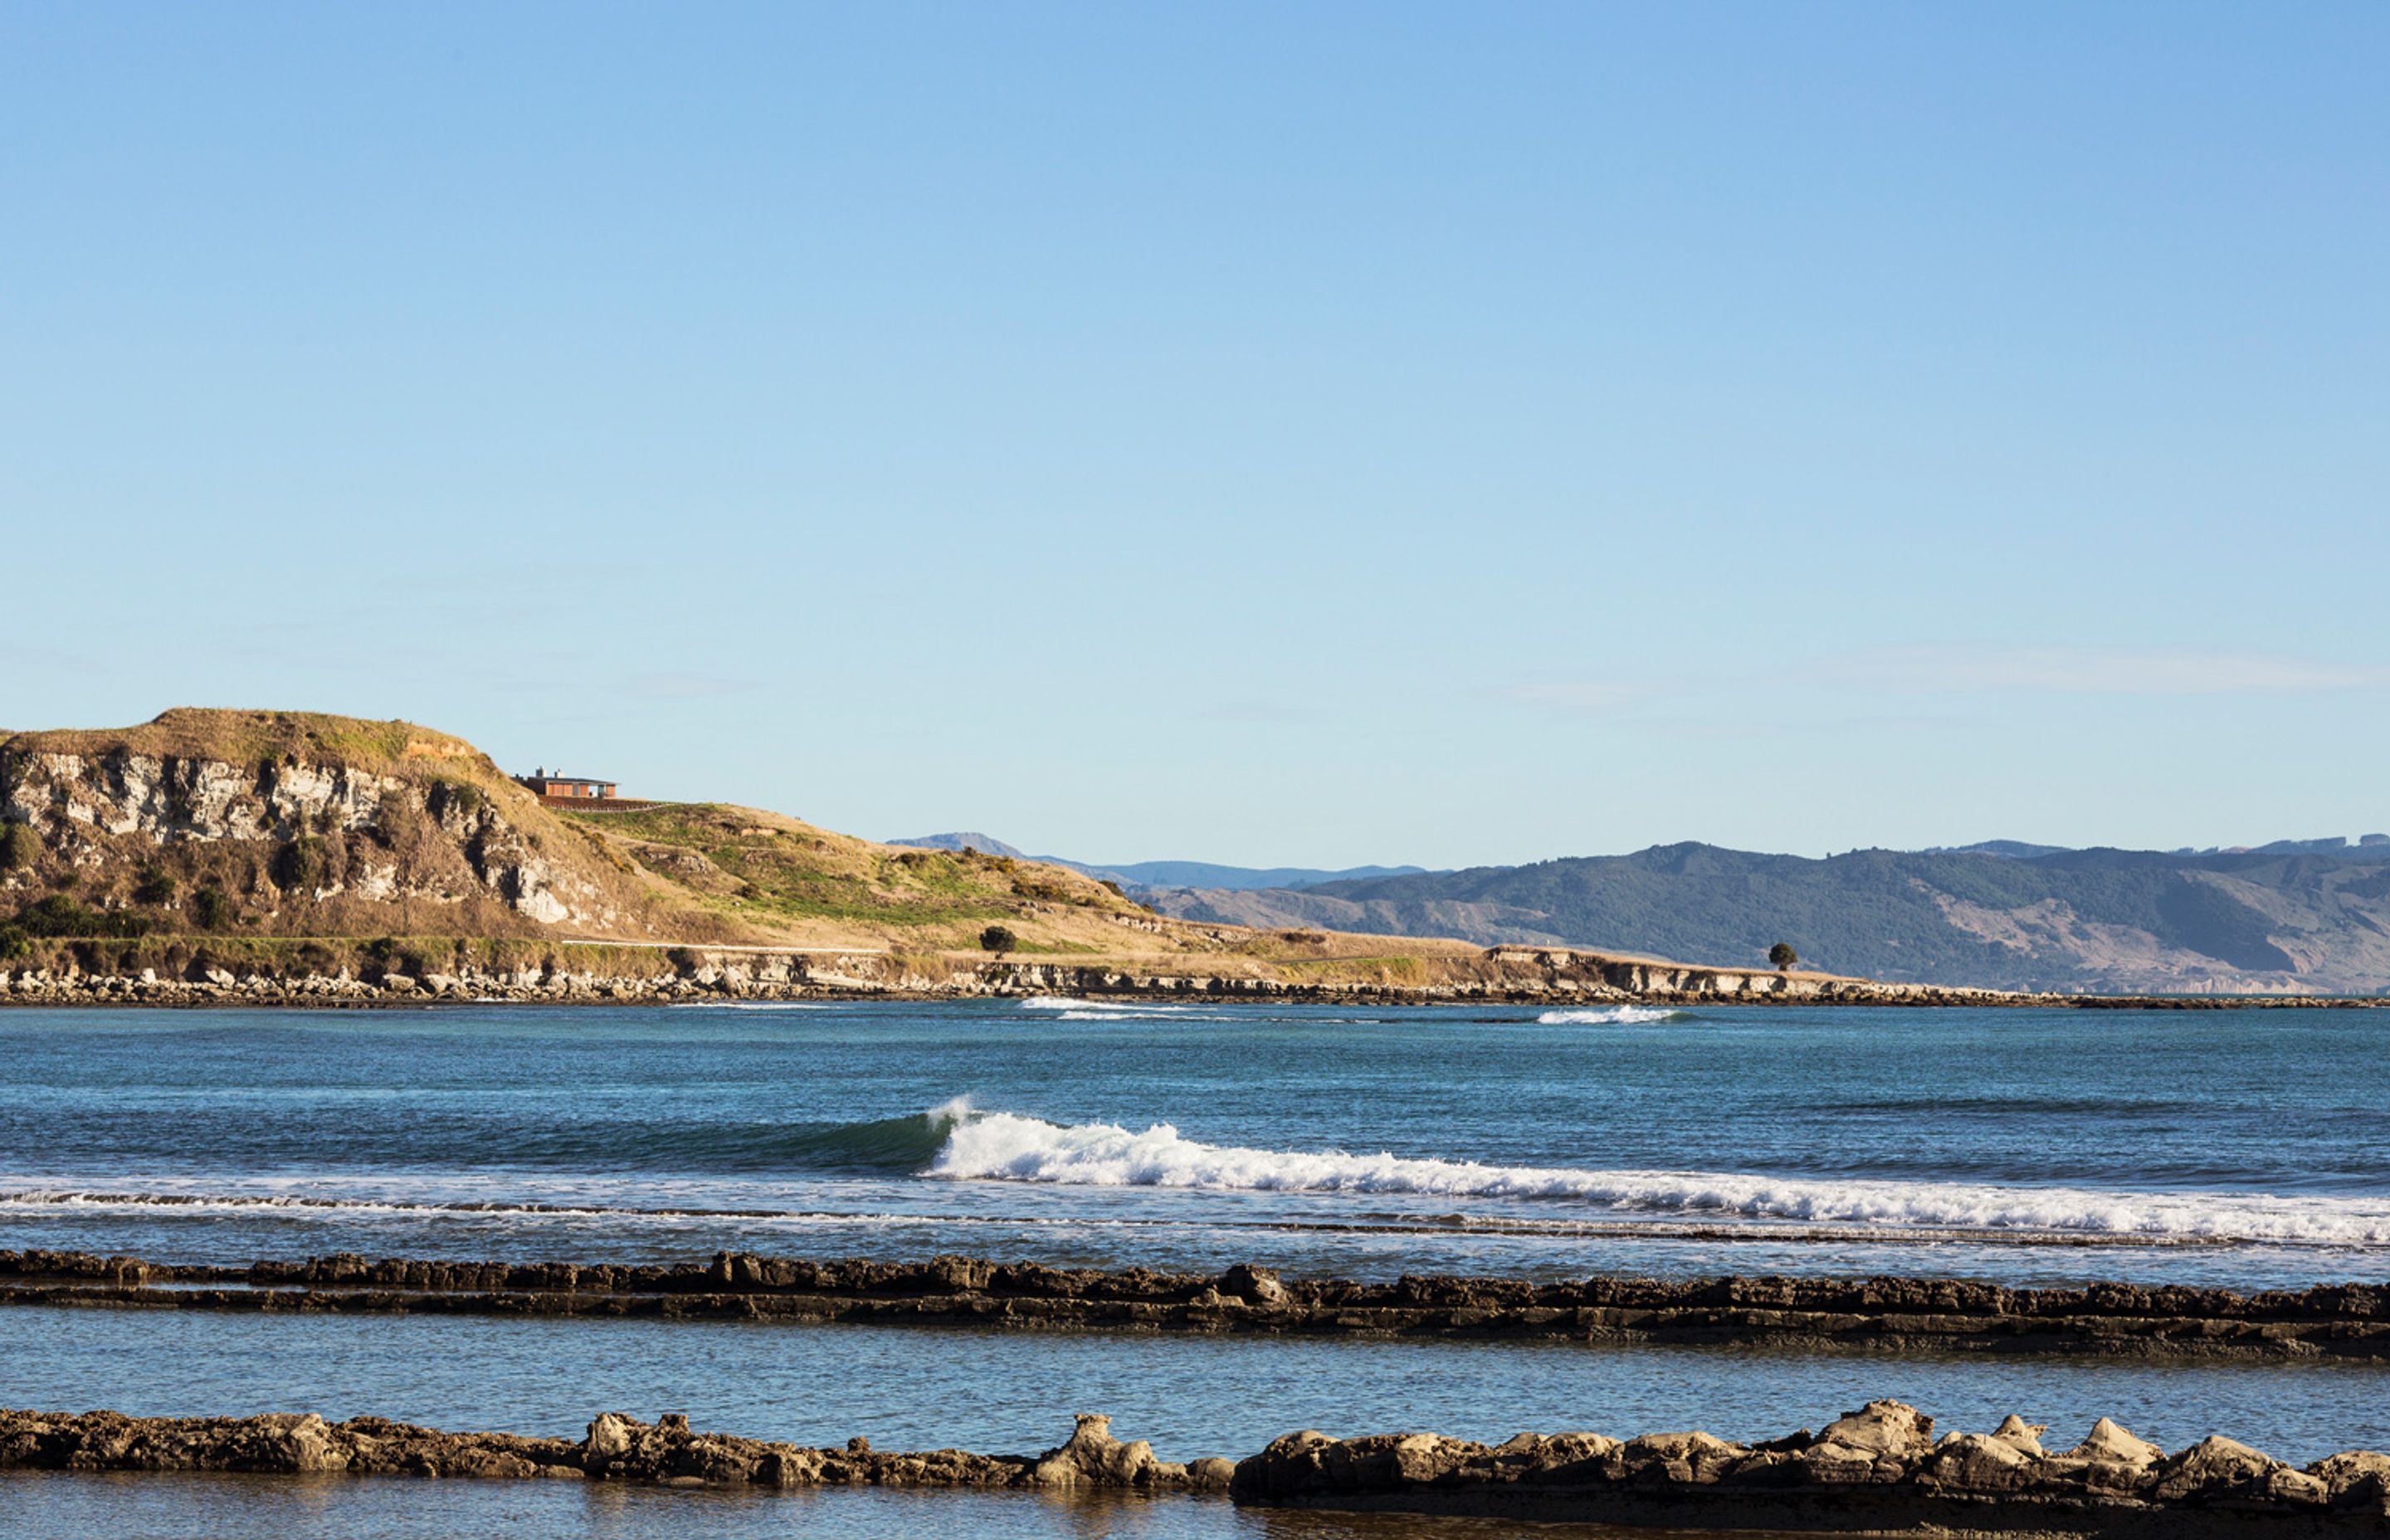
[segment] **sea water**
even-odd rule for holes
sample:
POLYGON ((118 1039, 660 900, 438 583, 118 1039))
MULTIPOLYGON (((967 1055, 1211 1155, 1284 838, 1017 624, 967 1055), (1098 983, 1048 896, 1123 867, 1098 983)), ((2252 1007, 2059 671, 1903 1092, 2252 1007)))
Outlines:
MULTIPOLYGON (((1043 1002, 597 1009, 491 1006, 375 1012, 0 1011, 0 1242, 222 1263, 326 1253, 595 1261, 699 1259, 723 1247, 792 1255, 915 1258, 946 1251, 1061 1264, 1214 1269, 1243 1260, 1305 1274, 1917 1274, 2049 1285, 2108 1277, 2261 1288, 2390 1277, 2390 1017, 2371 1010, 1380 1009, 1043 1002)), ((1523 1428, 1777 1434, 1889 1393, 1970 1428, 2016 1409, 2069 1439, 2103 1413, 2171 1447, 2221 1431, 2295 1459, 2390 1440, 2382 1371, 2364 1367, 2156 1366, 1541 1345, 1080 1337, 758 1324, 301 1317, 0 1309, 0 1405, 184 1414, 297 1409, 574 1436, 597 1409, 686 1410, 699 1425, 765 1437, 1029 1452, 1060 1441, 1074 1410, 1106 1410, 1169 1457, 1242 1453, 1304 1425, 1345 1434, 1411 1427, 1497 1440, 1523 1428)), ((214 1487, 54 1479, 0 1486, 75 1531, 93 1503, 168 1533, 225 1533, 214 1487)), ((1292 1534, 1203 1502, 1058 1518, 1052 1505, 996 1505, 960 1528, 1024 1534, 1292 1534)), ((621 1534, 645 1498, 443 1494, 421 1503, 531 1505, 524 1533, 621 1534)), ((322 1497, 321 1533, 392 1534, 433 1510, 340 1487, 322 1497)), ((694 1533, 777 1533, 799 1508, 731 1503, 684 1509, 694 1533)), ((904 1533, 878 1496, 816 1508, 792 1533, 904 1533)), ((233 1482, 269 1508, 299 1497, 233 1482)), ((462 1509, 427 1524, 489 1528, 462 1509)))

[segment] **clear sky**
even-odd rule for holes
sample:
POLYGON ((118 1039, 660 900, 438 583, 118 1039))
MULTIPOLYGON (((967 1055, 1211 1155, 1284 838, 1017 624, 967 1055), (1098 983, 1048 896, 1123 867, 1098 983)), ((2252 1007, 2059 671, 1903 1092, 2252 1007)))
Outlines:
POLYGON ((122 725, 174 704, 268 705, 409 718, 469 736, 507 763, 618 777, 626 792, 743 801, 877 837, 962 828, 1087 860, 1501 863, 1692 839, 1808 853, 1987 838, 2172 847, 2390 828, 2390 6, 1573 4, 0 5, 0 727, 122 725))

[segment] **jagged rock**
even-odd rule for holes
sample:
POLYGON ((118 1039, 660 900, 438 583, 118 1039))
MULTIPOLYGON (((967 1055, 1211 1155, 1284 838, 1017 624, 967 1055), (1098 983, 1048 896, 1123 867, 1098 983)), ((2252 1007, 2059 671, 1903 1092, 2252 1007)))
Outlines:
POLYGON ((1833 1458, 1864 1457, 1872 1460, 1904 1460, 1931 1450, 1933 1419, 1900 1402, 1878 1401, 1831 1422, 1818 1436, 1811 1454, 1834 1451, 1833 1458))
POLYGON ((2148 1466, 2162 1458, 2164 1452, 2159 1446, 2139 1438, 2110 1418, 2103 1417, 2097 1420, 2085 1439, 2069 1453, 2075 1457, 2135 1467, 2148 1466))
POLYGON ((2152 1495, 2167 1499, 2180 1498, 2195 1493, 2213 1495, 2264 1487, 2267 1478, 2284 1464, 2246 1445, 2221 1436, 2212 1436, 2160 1464, 2152 1495))
MULTIPOLYGON (((1079 1415, 1073 1433, 1064 1444, 1042 1457, 1032 1470, 1031 1482, 1038 1486, 1068 1488, 1082 1486, 1128 1487, 1153 1484, 1166 1478, 1148 1442, 1141 1440, 1124 1444, 1111 1436, 1109 1416, 1079 1415)), ((1183 1480, 1186 1468, 1178 1466, 1176 1472, 1183 1480)))
POLYGON ((2048 1431, 2047 1425, 2028 1424, 2020 1417, 2012 1413, 2006 1417, 1991 1436, 2013 1446, 2026 1454, 2037 1457, 2043 1456, 2046 1452, 2040 1443, 2040 1435, 2048 1431))

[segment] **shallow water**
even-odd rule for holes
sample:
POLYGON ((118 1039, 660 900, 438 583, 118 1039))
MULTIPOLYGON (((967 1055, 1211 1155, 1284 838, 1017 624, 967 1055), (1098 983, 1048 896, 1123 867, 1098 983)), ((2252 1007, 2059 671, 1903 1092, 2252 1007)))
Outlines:
MULTIPOLYGON (((384 1013, 0 1011, 0 1246, 72 1247, 196 1262, 328 1253, 684 1261, 723 1249, 910 1259, 952 1251, 1060 1264, 1201 1268, 1251 1260, 1302 1273, 1911 1273, 2045 1283, 2107 1277, 2267 1286, 2390 1277, 2390 1017, 2369 1011, 2128 1013, 1752 1009, 1666 1013, 1099 1007, 1050 1003, 691 1010, 486 1007, 384 1013)), ((1778 1435, 1889 1394, 1978 1431, 2016 1410, 2067 1443, 2104 1414, 2172 1448, 2220 1431, 2301 1463, 2347 1446, 2390 1446, 2390 1376, 2377 1366, 2151 1365, 1548 1344, 1082 1336, 764 1323, 313 1316, 0 1308, 0 1405, 179 1415, 303 1410, 577 1437, 597 1410, 685 1411, 699 1427, 792 1441, 1030 1453, 1060 1442, 1073 1411, 1103 1411, 1171 1458, 1244 1454, 1304 1425, 1341 1434, 1424 1428, 1496 1442, 1521 1429, 1778 1435)), ((681 1493, 572 1485, 33 1477, 0 1484, 0 1533, 222 1535, 908 1535, 1471 1540, 1523 1527, 1239 1511, 1222 1501, 1063 1503, 1005 1495, 681 1493)))
POLYGON ((1975 1357, 1890 1358, 1707 1348, 1596 1348, 1578 1344, 1086 1335, 858 1326, 424 1316, 260 1316, 161 1311, 0 1308, 0 1405, 183 1415, 276 1410, 382 1416, 440 1427, 578 1438, 598 1411, 685 1412, 697 1427, 822 1446, 865 1434, 880 1449, 954 1447, 1027 1455, 1061 1443, 1077 1411, 1111 1414, 1119 1436, 1149 1438, 1165 1459, 1245 1456, 1302 1427, 1344 1436, 1420 1429, 1497 1443, 1520 1431, 1633 1433, 1697 1428, 1743 1442, 1813 1428, 1880 1396, 1908 1400, 1952 1429, 1987 1431, 2011 1410, 2048 1426, 2062 1447, 2106 1414, 2171 1450, 2220 1431, 2301 1464, 2349 1446, 2390 1447, 2390 1371, 2364 1365, 2155 1365, 1975 1357))
POLYGON ((2390 1276, 2390 1018, 2369 1010, 2141 1012, 1723 1009, 1689 1012, 1370 1011, 1002 1003, 687 1009, 477 1007, 392 1013, 8 1011, 0 1018, 0 1246, 70 1246, 194 1261, 327 1252, 627 1259, 698 1256, 726 1246, 788 1254, 912 1256, 952 1251, 1067 1264, 1215 1268, 1236 1259, 1368 1277, 1421 1270, 1525 1273, 1903 1272, 2053 1282, 2108 1277, 2268 1286, 2390 1276))
MULTIPOLYGON (((23 1526, 6 1533, 50 1535, 107 1534, 123 1540, 257 1540, 263 1536, 339 1535, 347 1540, 450 1540, 460 1535, 503 1534, 516 1540, 616 1540, 629 1536, 670 1535, 675 1540, 803 1536, 809 1540, 874 1540, 924 1534, 985 1535, 1000 1540, 1489 1540, 1527 1534, 1548 1540, 1668 1540, 1673 1532, 1486 1521, 1241 1509, 1217 1498, 1059 1498, 1032 1495, 858 1489, 778 1493, 666 1490, 601 1483, 283 1480, 216 1476, 138 1477, 45 1475, 0 1478, 0 1510, 23 1526)), ((1759 1532, 1737 1532, 1745 1540, 1773 1540, 1759 1532)))

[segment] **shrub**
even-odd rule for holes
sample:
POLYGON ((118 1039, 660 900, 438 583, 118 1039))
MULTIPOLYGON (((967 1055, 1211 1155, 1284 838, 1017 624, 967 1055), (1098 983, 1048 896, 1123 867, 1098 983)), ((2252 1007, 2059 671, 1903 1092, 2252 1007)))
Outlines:
POLYGON ((28 956, 32 950, 29 935, 23 928, 13 923, 0 923, 0 961, 13 961, 28 956))
POLYGON ((1790 943, 1780 941, 1772 945, 1767 954, 1767 961, 1780 972, 1789 971, 1799 960, 1799 955, 1790 943))
POLYGON ((31 866, 40 853, 42 842, 30 828, 24 824, 11 822, 0 826, 0 869, 15 869, 31 866))
POLYGON ((188 910, 195 923, 203 928, 212 929, 221 925, 229 918, 231 907, 230 903, 221 889, 211 884, 199 888, 193 894, 188 910))
POLYGON ((1016 949, 1019 938, 1009 928, 999 925, 990 925, 983 930, 979 939, 980 944, 983 950, 1001 956, 1016 949))
POLYGON ((14 923, 24 934, 34 937, 138 937, 152 929, 148 917, 131 913, 98 911, 83 906, 62 893, 55 893, 20 910, 14 923))
POLYGON ((302 835, 290 841, 277 851, 272 866, 276 884, 286 891, 302 891, 311 892, 319 886, 325 868, 324 842, 313 835, 302 835))
POLYGON ((174 878, 152 865, 140 870, 138 882, 132 893, 133 901, 146 905, 161 906, 172 903, 176 891, 174 878))

